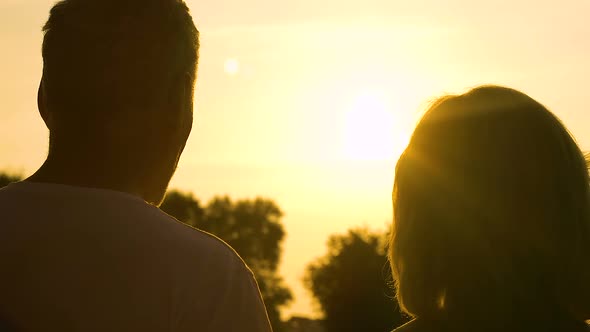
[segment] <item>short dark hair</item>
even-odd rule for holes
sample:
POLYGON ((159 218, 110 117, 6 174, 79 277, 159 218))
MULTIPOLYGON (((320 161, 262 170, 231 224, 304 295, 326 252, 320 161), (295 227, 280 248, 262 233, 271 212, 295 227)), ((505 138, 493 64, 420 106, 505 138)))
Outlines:
POLYGON ((532 98, 513 89, 485 85, 462 95, 441 97, 431 106, 417 126, 409 144, 397 164, 393 196, 394 222, 389 255, 398 291, 397 297, 403 310, 417 317, 438 318, 448 312, 465 315, 479 308, 489 315, 492 308, 527 310, 533 306, 553 306, 565 311, 588 315, 590 307, 590 190, 585 158, 574 139, 557 117, 532 98))
POLYGON ((57 123, 64 126, 72 124, 77 127, 95 120, 104 120, 125 112, 148 111, 160 105, 170 92, 172 82, 188 73, 194 80, 198 61, 199 35, 186 4, 181 0, 64 0, 57 3, 51 10, 49 18, 43 28, 44 36, 42 52, 43 58, 43 86, 47 102, 57 123))

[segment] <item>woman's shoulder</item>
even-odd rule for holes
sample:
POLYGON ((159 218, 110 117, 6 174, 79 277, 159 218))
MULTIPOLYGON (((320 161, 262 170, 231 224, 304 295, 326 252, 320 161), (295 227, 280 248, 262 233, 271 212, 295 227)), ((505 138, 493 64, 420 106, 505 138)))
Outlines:
MULTIPOLYGON (((451 331, 455 332, 462 331, 473 331, 473 328, 465 328, 465 327, 450 329, 444 324, 438 323, 417 318, 396 329, 391 332, 446 332, 451 331)), ((568 328, 561 329, 556 330, 563 331, 590 332, 590 328, 589 321, 585 324, 581 324, 576 326, 572 326, 568 328)), ((536 328, 535 331, 540 332, 546 331, 547 330, 542 328, 540 329, 536 328)), ((557 331, 552 327, 551 331, 557 331)))
POLYGON ((442 329, 438 328, 433 324, 424 320, 420 319, 415 319, 394 330, 393 332, 442 332, 442 329))

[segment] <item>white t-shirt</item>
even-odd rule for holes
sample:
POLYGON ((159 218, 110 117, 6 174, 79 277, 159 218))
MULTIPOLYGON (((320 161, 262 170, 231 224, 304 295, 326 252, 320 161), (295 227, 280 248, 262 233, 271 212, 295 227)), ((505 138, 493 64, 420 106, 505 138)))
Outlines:
POLYGON ((252 273, 238 255, 227 244, 210 234, 188 227, 136 196, 115 191, 50 184, 19 182, 0 190, 0 319, 6 320, 22 331, 192 331, 219 331, 270 332, 271 328, 259 290, 252 273))

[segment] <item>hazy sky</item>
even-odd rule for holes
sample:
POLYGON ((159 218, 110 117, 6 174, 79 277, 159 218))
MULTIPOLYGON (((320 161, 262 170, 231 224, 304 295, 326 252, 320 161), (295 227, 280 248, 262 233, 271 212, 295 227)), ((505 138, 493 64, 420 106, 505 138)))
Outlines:
MULTIPOLYGON (((590 101, 587 90, 590 67, 590 26, 587 22, 590 1, 505 0, 495 1, 454 0, 368 0, 360 1, 338 0, 229 0, 203 1, 189 0, 188 4, 201 33, 202 43, 194 129, 172 187, 192 191, 204 201, 217 194, 228 194, 236 198, 262 196, 275 199, 285 212, 284 221, 288 235, 284 248, 282 272, 297 297, 287 314, 311 314, 312 305, 300 282, 306 264, 324 253, 327 236, 361 224, 382 229, 391 221, 390 194, 395 160, 420 113, 430 98, 449 92, 461 92, 478 84, 497 83, 521 89, 552 109, 572 131, 583 148, 590 149, 590 101)), ((41 29, 53 0, 0 0, 0 167, 29 174, 41 163, 46 151, 47 132, 36 112, 36 91, 41 70, 41 29)))

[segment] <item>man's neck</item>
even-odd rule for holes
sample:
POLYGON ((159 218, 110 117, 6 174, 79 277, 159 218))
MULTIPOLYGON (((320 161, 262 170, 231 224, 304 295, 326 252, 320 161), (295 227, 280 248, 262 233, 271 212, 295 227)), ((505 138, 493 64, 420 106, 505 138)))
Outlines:
POLYGON ((51 183, 82 187, 114 190, 127 193, 145 198, 143 193, 145 191, 134 185, 132 181, 119 174, 114 174, 114 172, 109 172, 109 169, 99 163, 83 162, 71 162, 66 163, 57 161, 58 160, 48 158, 42 166, 32 175, 24 180, 28 182, 51 183))

